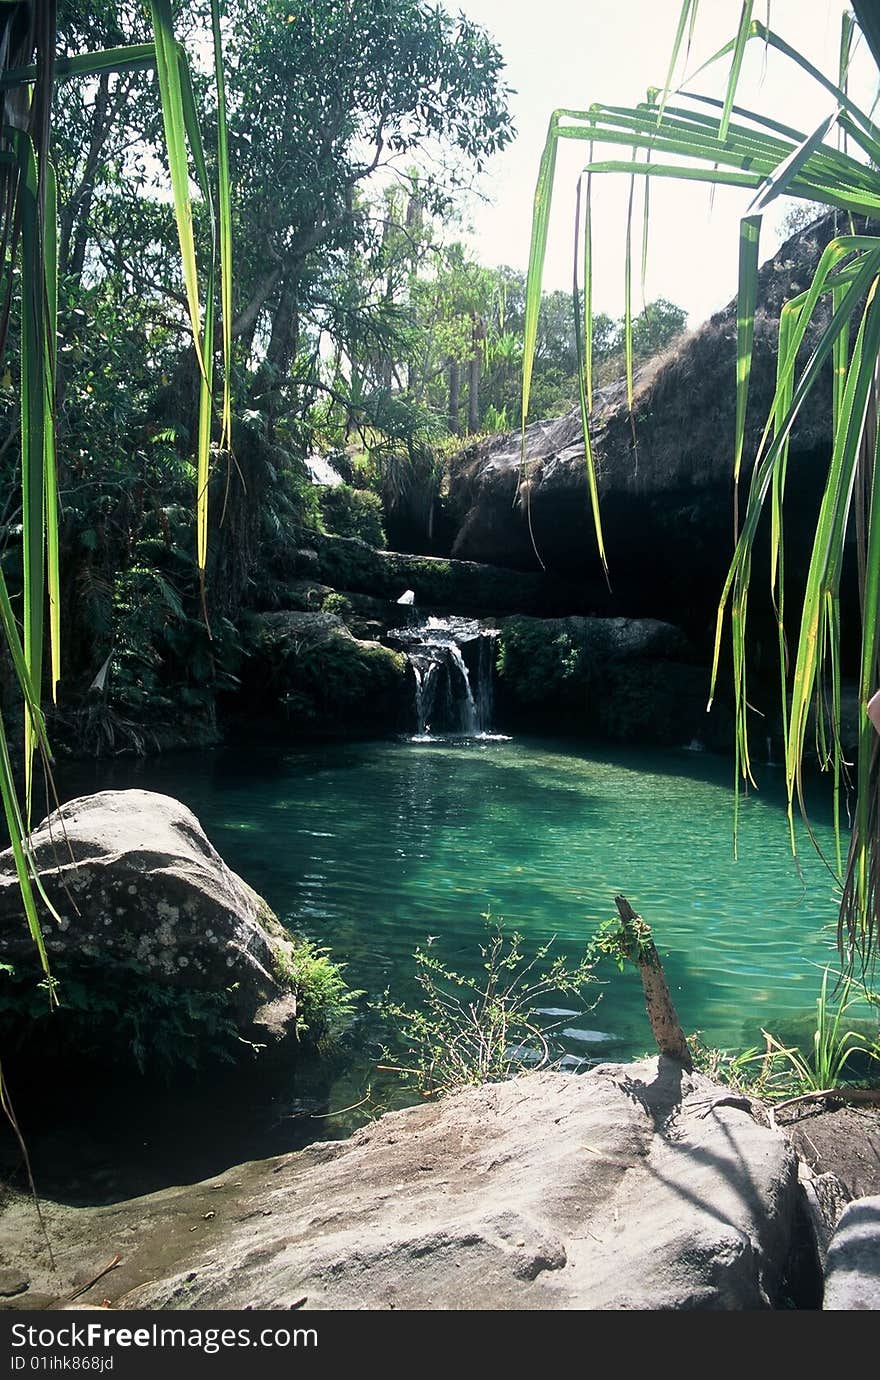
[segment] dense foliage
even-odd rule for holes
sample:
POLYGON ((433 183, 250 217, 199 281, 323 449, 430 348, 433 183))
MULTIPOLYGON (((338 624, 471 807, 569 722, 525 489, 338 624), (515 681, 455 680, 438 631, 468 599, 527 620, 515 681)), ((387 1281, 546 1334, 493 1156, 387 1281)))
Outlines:
MULTIPOLYGON (((165 136, 155 66, 135 63, 55 85, 50 150, 58 181, 57 481, 59 498, 60 622, 64 630, 60 710, 52 724, 54 745, 100 752, 212 741, 218 693, 236 690, 247 636, 243 611, 276 604, 268 588, 300 530, 309 528, 436 551, 446 458, 464 436, 518 425, 526 278, 516 270, 478 265, 460 241, 467 195, 489 159, 513 139, 501 53, 481 27, 420 0, 255 2, 234 0, 224 7, 223 31, 235 273, 230 321, 234 407, 231 450, 214 451, 208 494, 207 621, 200 593, 194 508, 201 380, 168 182, 165 136), (319 500, 303 462, 313 449, 330 453, 348 484, 319 500)), ((0 381, 0 478, 7 501, 0 517, 0 558, 13 595, 22 587, 18 309, 14 307, 0 381)), ((58 8, 58 59, 152 40, 150 15, 136 0, 62 1, 58 8)), ((546 415, 562 412, 578 399, 576 332, 569 294, 547 293, 534 374, 534 398, 546 415)), ((170 5, 176 32, 189 52, 210 177, 217 162, 217 88, 204 45, 211 28, 210 0, 170 5)), ((636 357, 661 349, 684 325, 683 311, 663 301, 651 304, 635 322, 636 357)), ((624 324, 596 317, 596 366, 609 377, 622 367, 624 324)), ((199 263, 209 259, 211 216, 203 196, 193 202, 199 263)))

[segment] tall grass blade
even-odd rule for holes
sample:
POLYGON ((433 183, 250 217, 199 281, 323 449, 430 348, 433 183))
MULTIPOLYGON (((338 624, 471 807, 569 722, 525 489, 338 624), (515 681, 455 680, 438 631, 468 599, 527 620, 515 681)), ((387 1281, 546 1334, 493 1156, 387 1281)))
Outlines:
POLYGON ((219 0, 211 2, 215 80, 217 96, 218 146, 218 203, 221 310, 222 324, 223 394, 220 448, 230 448, 232 443, 232 300, 233 266, 231 194, 231 180, 229 163, 226 90, 223 58, 219 0))
POLYGON ((29 864, 24 842, 26 827, 18 806, 13 771, 3 719, 0 713, 0 795, 24 911, 30 933, 37 950, 42 970, 49 975, 49 962, 35 900, 32 878, 35 869, 29 864))
POLYGON ((58 286, 57 243, 57 187, 55 170, 51 162, 47 162, 45 182, 45 206, 43 219, 44 267, 45 280, 44 369, 46 395, 44 405, 44 483, 48 602, 49 610, 50 682, 53 702, 57 702, 57 692, 61 674, 61 608, 58 489, 56 449, 55 398, 58 286))
POLYGON ((580 248, 581 183, 579 179, 577 190, 573 266, 572 299, 576 349, 578 365, 579 401, 585 452, 585 458, 592 513, 599 554, 605 578, 610 590, 609 572, 603 533, 594 456, 591 441, 589 419, 590 408, 586 381, 587 371, 581 319, 580 288, 578 277, 578 264, 580 248))
POLYGON ((627 209, 625 237, 624 268, 624 347, 627 401, 628 409, 632 413, 634 396, 633 385, 633 333, 632 310, 632 225, 635 184, 635 175, 630 180, 630 185, 627 209))
POLYGON ((203 581, 207 558, 208 518, 208 488, 210 473, 211 424, 213 415, 215 278, 219 248, 217 223, 196 105, 188 64, 182 49, 178 49, 182 113, 196 177, 210 220, 210 258, 206 282, 203 345, 202 349, 203 367, 200 377, 197 441, 197 557, 200 574, 203 581))
POLYGON ((174 34, 170 0, 150 0, 155 45, 156 67, 160 89, 165 137, 186 295, 195 349, 201 371, 205 372, 201 335, 201 316, 193 221, 193 210, 189 187, 186 134, 179 49, 174 34))
MULTIPOLYGON (((38 170, 35 153, 30 137, 21 133, 18 138, 20 165, 21 247, 21 408, 23 592, 24 658, 30 680, 39 697, 42 681, 46 588, 46 510, 45 481, 47 406, 52 384, 47 376, 47 352, 45 307, 46 287, 43 262, 38 170)), ((30 712, 25 714, 25 785, 26 817, 30 816, 36 729, 30 712)))
MULTIPOLYGON (((91 53, 56 58, 54 72, 56 80, 76 79, 95 76, 107 71, 128 71, 149 69, 155 65, 155 44, 126 45, 91 53)), ((34 83, 37 77, 36 64, 23 67, 7 69, 0 77, 0 91, 34 83)))
POLYGON ((813 131, 765 181, 762 187, 754 198, 749 210, 756 211, 763 210, 773 199, 787 192, 797 179, 815 152, 822 147, 826 138, 837 122, 839 111, 835 110, 813 131))
POLYGON ((522 434, 523 456, 525 460, 525 432, 527 421, 541 297, 543 271, 557 155, 559 114, 555 111, 551 118, 540 165, 534 198, 533 216, 526 290, 523 351, 522 402, 522 434))
POLYGON ((593 407, 593 319, 592 298, 593 294, 592 281, 593 276, 592 257, 592 176, 587 172, 584 208, 584 256, 583 260, 584 274, 584 331, 583 338, 584 360, 583 369, 586 391, 587 412, 591 415, 593 407))
POLYGON ((740 223, 739 262, 739 281, 737 309, 736 410, 733 478, 734 484, 734 542, 739 534, 739 483, 744 447, 754 333, 754 322, 758 283, 758 264, 761 218, 757 215, 743 217, 740 223))
POLYGON ((657 120, 658 126, 662 121, 664 112, 672 87, 686 28, 688 32, 688 49, 689 49, 698 7, 698 0, 683 0, 680 13, 663 89, 658 106, 657 120))
POLYGON ((804 816, 802 765, 808 711, 819 664, 818 644, 822 601, 834 581, 829 576, 835 557, 835 546, 841 542, 848 512, 857 455, 880 342, 880 308, 877 303, 875 279, 861 320, 848 371, 841 412, 808 571, 792 690, 790 739, 786 760, 786 773, 790 814, 795 791, 804 816))
POLYGON ((753 0, 744 0, 734 47, 732 61, 719 129, 719 138, 722 142, 726 139, 735 97, 739 82, 747 41, 750 35, 753 5, 753 0))

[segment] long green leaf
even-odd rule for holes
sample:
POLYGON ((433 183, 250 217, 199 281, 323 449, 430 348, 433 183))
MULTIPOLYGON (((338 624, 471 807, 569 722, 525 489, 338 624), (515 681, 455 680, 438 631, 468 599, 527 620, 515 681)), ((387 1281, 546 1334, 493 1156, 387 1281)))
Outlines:
MULTIPOLYGON (((33 144, 26 134, 18 139, 20 157, 21 251, 21 442, 22 464, 22 545, 24 572, 24 658, 31 681, 39 696, 42 678, 46 586, 45 467, 47 443, 47 400, 51 392, 51 381, 46 377, 47 356, 44 306, 46 297, 39 204, 39 180, 33 144)), ((25 717, 25 794, 27 818, 30 814, 36 728, 29 713, 25 717)))
POLYGON ((722 141, 726 139, 737 88, 739 83, 746 45, 750 33, 753 5, 753 0, 744 0, 734 47, 732 61, 721 119, 719 136, 722 141))
POLYGON ((203 357, 198 277, 187 159, 186 129, 181 81, 180 53, 174 34, 170 0, 150 0, 155 46, 156 66, 160 89, 166 146, 170 172, 185 288, 194 343, 200 369, 204 376, 205 366, 203 357))
POLYGON ((212 0, 212 23, 218 126, 218 210, 220 245, 220 279, 222 324, 223 396, 220 447, 232 447, 232 306, 233 260, 231 194, 231 181, 229 161, 226 93, 219 6, 219 0, 212 0))
MULTIPOLYGON (((127 71, 148 69, 155 65, 155 46, 151 43, 146 44, 122 46, 97 52, 56 59, 54 66, 54 76, 59 80, 90 77, 109 71, 127 71)), ((37 79, 37 69, 35 65, 7 69, 0 77, 0 91, 31 84, 37 79)))
POLYGON ((754 199, 750 211, 763 210, 773 199, 787 192, 789 186, 793 185, 814 154, 824 143, 825 139, 837 122, 839 112, 835 110, 812 132, 766 180, 754 199))
POLYGON ((34 870, 29 864, 23 840, 25 828, 19 809, 15 790, 14 777, 2 715, 0 713, 0 797, 11 845, 22 902, 30 933, 36 947, 43 971, 49 975, 49 963, 35 901, 32 879, 34 870))
POLYGON ((828 574, 836 547, 842 542, 860 440, 880 342, 880 304, 876 301, 876 278, 860 324, 848 371, 843 403, 808 572, 792 691, 791 723, 786 755, 786 774, 789 793, 789 811, 795 790, 803 807, 802 772, 803 750, 809 704, 819 665, 817 651, 821 602, 829 585, 828 574))
POLYGON ((761 216, 745 216, 740 223, 739 279, 737 314, 736 407, 734 457, 734 541, 738 535, 738 491, 744 446, 754 332, 754 321, 758 282, 758 262, 761 222, 761 216))
POLYGON ((633 336, 632 313, 632 224, 635 187, 635 174, 630 181, 625 228, 624 249, 624 347, 627 400, 628 409, 632 414, 633 404, 633 336))
POLYGON ((523 455, 525 459, 525 431, 527 423, 532 373, 536 346, 544 264, 555 171, 558 142, 558 116, 555 112, 550 121, 540 165, 534 198, 533 217, 526 291, 523 350, 522 398, 522 435, 523 455))
POLYGON ((581 185, 579 180, 577 189, 573 265, 572 300, 576 349, 578 365, 579 400, 589 492, 599 554, 606 581, 610 585, 608 565, 603 534, 595 464, 590 433, 589 416, 590 408, 587 386, 587 369, 581 319, 580 288, 578 277, 578 263, 580 251, 580 233, 581 185))
POLYGON ((584 267, 584 334, 583 338, 584 360, 583 370, 586 392, 587 412, 591 415, 593 406, 593 313, 592 300, 593 296, 592 279, 592 182, 591 175, 587 173, 585 195, 584 255, 583 261, 584 267))
POLYGON ((46 169, 46 191, 43 221, 45 298, 44 348, 45 352, 44 379, 46 394, 44 405, 44 487, 51 674, 50 681, 53 701, 57 702, 57 694, 61 671, 61 606, 58 491, 56 451, 55 403, 58 278, 57 251, 57 191, 55 170, 50 161, 46 169))
POLYGON ((210 255, 205 294, 204 333, 202 351, 204 366, 200 379, 197 443, 197 557, 199 570, 203 578, 206 567, 208 530, 208 487, 210 475, 210 449, 213 406, 214 358, 214 303, 216 270, 219 248, 216 218, 196 105, 187 60, 182 50, 178 50, 182 112, 197 179, 204 200, 209 212, 211 232, 210 255))
POLYGON ((689 34, 692 35, 699 0, 683 0, 680 12, 679 18, 661 98, 658 105, 657 124, 662 121, 664 110, 671 90, 683 40, 686 28, 690 25, 689 34))

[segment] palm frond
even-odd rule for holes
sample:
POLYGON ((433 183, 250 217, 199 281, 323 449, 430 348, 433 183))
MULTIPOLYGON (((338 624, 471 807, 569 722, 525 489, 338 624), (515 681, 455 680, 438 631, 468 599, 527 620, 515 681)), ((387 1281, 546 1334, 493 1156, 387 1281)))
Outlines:
MULTIPOLYGON (((857 217, 880 217, 880 128, 853 99, 846 83, 852 35, 844 26, 835 82, 766 25, 752 19, 752 4, 745 0, 735 36, 698 70, 731 59, 724 98, 669 91, 686 27, 695 14, 686 2, 680 10, 666 85, 636 107, 597 103, 582 110, 557 110, 552 117, 539 174, 527 293, 532 309, 525 340, 523 414, 525 419, 558 141, 581 140, 590 146, 584 173, 589 181, 612 174, 644 179, 691 180, 752 190, 752 204, 741 222, 735 382, 734 489, 750 462, 748 493, 740 523, 738 498, 734 510, 734 551, 719 603, 709 704, 717 681, 723 629, 730 618, 736 727, 737 781, 751 781, 747 716, 748 610, 757 531, 766 505, 770 507, 771 593, 777 618, 790 830, 795 845, 793 808, 797 805, 812 835, 805 799, 804 766, 814 702, 820 764, 832 774, 835 819, 839 813, 842 767, 840 716, 842 673, 840 603, 843 558, 855 490, 865 494, 862 568, 863 612, 860 682, 861 711, 856 814, 845 879, 839 825, 832 869, 842 883, 841 946, 867 963, 880 931, 880 819, 877 812, 877 740, 864 711, 880 674, 877 622, 880 605, 880 486, 877 473, 876 417, 880 347, 880 238, 867 232, 836 236, 824 250, 809 288, 782 308, 775 387, 756 455, 747 454, 747 426, 758 288, 759 211, 781 194, 803 198, 857 217), (833 440, 812 543, 797 642, 791 660, 786 637, 783 520, 791 433, 806 400, 832 366, 834 380, 828 400, 833 440), (831 98, 832 110, 815 129, 806 132, 736 103, 746 47, 755 37, 807 75, 831 98), (821 319, 816 314, 821 302, 829 305, 821 319)), ((880 29, 875 10, 866 0, 853 8, 875 58, 880 57, 880 29)), ((584 377, 590 380, 590 315, 580 342, 584 377)), ((625 299, 629 299, 631 194, 626 229, 625 299)), ((590 246, 583 257, 588 275, 597 268, 590 246)), ((582 388, 585 429, 592 396, 582 388)), ((593 521, 600 534, 597 504, 593 521)))

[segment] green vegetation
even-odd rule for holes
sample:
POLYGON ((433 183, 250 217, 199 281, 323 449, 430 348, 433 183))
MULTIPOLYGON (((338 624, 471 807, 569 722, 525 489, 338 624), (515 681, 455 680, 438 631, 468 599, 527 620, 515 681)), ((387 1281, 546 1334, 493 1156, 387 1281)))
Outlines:
POLYGON ((552 1032, 535 1009, 552 997, 564 995, 580 997, 592 979, 592 964, 587 956, 573 966, 560 957, 551 958, 552 940, 527 955, 520 933, 505 934, 502 923, 484 915, 488 938, 480 945, 481 975, 473 979, 454 970, 433 952, 433 939, 415 951, 415 981, 420 991, 420 1003, 414 1008, 392 1000, 387 992, 379 1011, 397 1033, 396 1047, 383 1052, 387 1067, 415 1085, 423 1095, 440 1095, 487 1082, 501 1081, 527 1069, 545 1066, 551 1058, 552 1032))
MULTIPOLYGON (((8 967, 0 970, 0 1037, 6 1054, 65 1067, 72 1051, 87 1064, 105 1068, 134 1066, 143 1073, 170 1075, 181 1068, 200 1069, 216 1061, 234 1063, 251 1043, 241 1035, 235 1012, 235 989, 211 991, 169 985, 136 962, 114 962, 106 959, 79 959, 59 984, 53 977, 40 984, 18 979, 8 967), (50 1008, 48 985, 58 988, 56 1009, 50 1008)), ((350 1021, 359 993, 348 988, 341 966, 330 959, 328 952, 305 939, 295 939, 289 957, 279 958, 276 976, 297 998, 296 1033, 304 1046, 312 1048, 337 1033, 350 1021)))
POLYGON ((354 537, 380 549, 386 546, 382 504, 378 495, 368 490, 359 490, 343 483, 337 486, 324 488, 320 496, 321 515, 327 531, 343 537, 354 537))
POLYGON ((365 994, 349 987, 343 975, 345 966, 332 960, 329 950, 305 938, 297 938, 289 953, 278 952, 276 976, 296 994, 298 1003, 296 1029, 298 1035, 312 1046, 337 1035, 349 1024, 355 1013, 357 1000, 365 994))
POLYGON ((347 721, 365 730, 376 724, 383 727, 400 719, 408 701, 405 691, 406 668, 404 655, 378 643, 354 639, 344 626, 322 616, 334 612, 331 601, 318 616, 306 615, 306 622, 293 617, 264 627, 250 665, 244 693, 252 690, 255 703, 262 704, 264 713, 275 709, 300 724, 324 726, 347 721))
POLYGON ((583 646, 578 643, 570 630, 557 628, 541 620, 522 618, 509 618, 505 623, 498 647, 497 666, 499 677, 520 704, 540 706, 557 701, 585 706, 587 673, 583 646))
POLYGON ((852 1022, 848 1015, 854 1004, 853 980, 845 976, 840 979, 835 995, 828 992, 829 972, 826 968, 816 1003, 815 1022, 806 1047, 794 1042, 784 1043, 775 1035, 764 1030, 764 1049, 754 1047, 734 1053, 708 1048, 694 1035, 690 1041, 696 1066, 702 1071, 739 1091, 767 1099, 787 1099, 836 1090, 876 1085, 880 1079, 880 1032, 848 1028, 852 1022))

